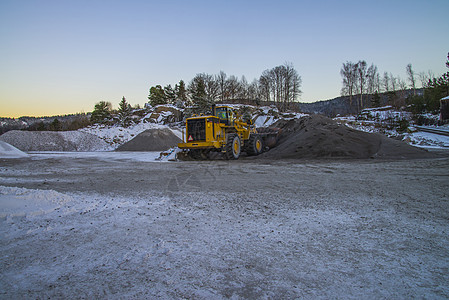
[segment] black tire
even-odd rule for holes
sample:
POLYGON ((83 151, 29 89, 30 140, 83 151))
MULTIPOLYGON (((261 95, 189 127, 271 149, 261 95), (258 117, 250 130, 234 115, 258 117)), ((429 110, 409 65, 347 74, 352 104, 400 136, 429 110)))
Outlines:
POLYGON ((234 160, 239 158, 241 152, 241 148, 240 139, 238 135, 238 134, 233 133, 228 135, 227 142, 225 146, 225 158, 229 160, 234 159, 234 160))
POLYGON ((255 156, 261 154, 263 151, 263 142, 261 138, 258 134, 252 134, 248 140, 247 143, 246 148, 246 152, 248 156, 255 156))

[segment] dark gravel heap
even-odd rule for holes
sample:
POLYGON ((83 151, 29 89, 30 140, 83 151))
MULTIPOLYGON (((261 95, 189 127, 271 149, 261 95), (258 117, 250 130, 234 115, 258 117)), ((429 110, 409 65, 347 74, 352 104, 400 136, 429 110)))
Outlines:
POLYGON ((167 128, 163 129, 150 129, 145 131, 141 133, 131 140, 117 148, 116 151, 163 151, 167 150, 172 147, 177 146, 178 142, 182 142, 172 131, 167 128))
POLYGON ((276 159, 326 158, 352 158, 356 159, 377 158, 393 159, 404 158, 423 158, 432 156, 434 155, 424 150, 409 145, 404 142, 392 139, 382 135, 357 131, 321 115, 312 115, 307 117, 287 121, 282 120, 273 125, 282 129, 278 144, 273 148, 261 156, 265 158, 276 159))

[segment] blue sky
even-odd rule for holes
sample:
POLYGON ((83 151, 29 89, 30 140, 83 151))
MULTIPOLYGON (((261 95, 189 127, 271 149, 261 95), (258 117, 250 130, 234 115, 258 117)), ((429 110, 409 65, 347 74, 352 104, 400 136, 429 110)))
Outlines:
POLYGON ((94 104, 100 100, 111 101, 116 108, 123 95, 132 104, 143 104, 147 101, 148 89, 154 85, 173 85, 182 79, 188 82, 198 73, 217 74, 221 69, 229 75, 245 76, 248 81, 258 78, 263 71, 287 62, 292 62, 303 80, 301 101, 310 102, 339 97, 341 86, 340 68, 344 62, 363 60, 377 65, 381 73, 387 71, 406 80, 405 66, 410 62, 416 72, 432 71, 437 76, 446 71, 444 64, 449 48, 449 0, 417 1, 288 1, 284 0, 270 1, 94 1, 14 1, 0 0, 0 116, 49 115, 92 111, 94 104))

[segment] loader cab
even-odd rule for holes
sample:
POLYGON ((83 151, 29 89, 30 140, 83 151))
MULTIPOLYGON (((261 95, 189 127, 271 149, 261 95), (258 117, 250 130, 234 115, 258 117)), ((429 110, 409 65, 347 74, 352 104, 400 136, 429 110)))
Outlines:
POLYGON ((232 126, 235 118, 234 112, 232 108, 225 106, 217 106, 214 111, 214 115, 219 118, 219 121, 227 126, 232 126))

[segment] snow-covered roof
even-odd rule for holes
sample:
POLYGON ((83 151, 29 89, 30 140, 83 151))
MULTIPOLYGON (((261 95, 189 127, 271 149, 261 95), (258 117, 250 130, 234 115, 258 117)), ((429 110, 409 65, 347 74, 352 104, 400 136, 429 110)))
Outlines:
POLYGON ((441 100, 449 100, 449 96, 445 97, 440 99, 441 100))

